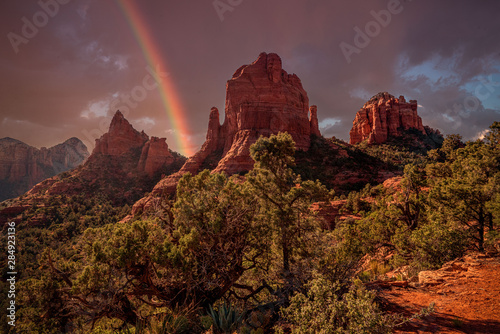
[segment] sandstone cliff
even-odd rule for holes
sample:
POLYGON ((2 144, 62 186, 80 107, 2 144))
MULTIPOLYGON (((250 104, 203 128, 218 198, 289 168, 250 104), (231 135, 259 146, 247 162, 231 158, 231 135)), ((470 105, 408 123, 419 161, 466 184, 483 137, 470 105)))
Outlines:
POLYGON ((310 145, 311 125, 309 118, 309 100, 299 78, 294 74, 288 74, 282 67, 282 61, 278 55, 262 53, 254 63, 239 68, 227 83, 226 90, 225 121, 221 128, 222 135, 224 139, 223 158, 217 166, 216 171, 222 171, 232 174, 236 172, 251 170, 253 162, 249 154, 249 147, 261 136, 267 136, 285 131, 291 134, 296 144, 297 149, 307 151, 310 145))
POLYGON ((118 160, 133 157, 132 163, 136 166, 138 172, 143 172, 150 176, 152 176, 166 166, 170 165, 175 159, 170 151, 165 138, 150 137, 144 131, 140 132, 134 129, 132 125, 126 120, 121 112, 117 111, 112 120, 108 132, 96 140, 96 145, 89 159, 91 161, 102 159, 113 160, 118 160))
POLYGON ((416 129, 425 135, 426 133, 420 117, 417 113, 417 101, 413 100, 407 102, 403 96, 396 98, 388 93, 384 92, 374 96, 367 102, 363 106, 357 113, 353 123, 353 126, 350 132, 350 144, 356 144, 366 140, 370 143, 385 143, 390 136, 397 136, 401 135, 403 130, 416 129))
POLYGON ((78 166, 88 158, 89 154, 85 145, 78 138, 72 138, 62 143, 50 148, 44 148, 38 149, 22 142, 11 138, 4 138, 0 140, 0 200, 18 196, 25 192, 39 182, 65 171, 69 170, 78 166))
POLYGON ((306 151, 310 148, 311 135, 321 136, 318 126, 317 107, 313 106, 309 107, 309 99, 297 75, 287 73, 282 67, 281 58, 276 54, 261 53, 256 61, 249 65, 241 66, 227 82, 226 87, 225 118, 224 123, 220 124, 218 108, 213 107, 210 112, 208 129, 205 142, 199 151, 187 161, 180 171, 164 179, 154 188, 152 197, 143 199, 134 206, 134 213, 140 211, 152 201, 154 196, 166 192, 170 193, 174 192, 179 179, 187 172, 194 174, 205 168, 211 169, 217 172, 224 172, 230 175, 251 170, 254 163, 250 156, 250 146, 261 136, 268 136, 282 132, 289 132, 296 143, 296 149, 306 151))
POLYGON ((133 128, 131 124, 126 120, 121 112, 117 110, 112 120, 108 132, 100 138, 96 140, 96 144, 94 149, 92 155, 102 154, 112 156, 120 156, 134 149, 142 148, 149 138, 144 132, 139 132, 133 128))

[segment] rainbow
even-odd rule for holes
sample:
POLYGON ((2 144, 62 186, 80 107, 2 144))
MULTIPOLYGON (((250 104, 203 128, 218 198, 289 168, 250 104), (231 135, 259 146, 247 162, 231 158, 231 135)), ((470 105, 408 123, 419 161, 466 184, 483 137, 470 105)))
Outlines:
MULTIPOLYGON (((150 67, 156 69, 158 65, 163 71, 168 69, 167 63, 153 39, 152 35, 148 29, 148 26, 137 5, 131 0, 114 0, 123 13, 140 47, 145 59, 150 67)), ((194 154, 193 149, 188 139, 190 131, 183 111, 183 107, 178 94, 170 76, 161 79, 159 90, 164 108, 173 128, 175 129, 174 137, 177 148, 181 153, 189 157, 194 154)))

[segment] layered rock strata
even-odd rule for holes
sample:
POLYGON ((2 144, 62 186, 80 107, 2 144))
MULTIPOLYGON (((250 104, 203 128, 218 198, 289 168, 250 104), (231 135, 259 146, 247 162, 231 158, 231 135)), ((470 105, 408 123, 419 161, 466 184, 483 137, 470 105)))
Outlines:
POLYGON ((417 100, 411 100, 407 103, 403 95, 398 98, 396 98, 385 91, 374 96, 368 101, 364 105, 357 113, 353 122, 353 126, 350 132, 350 144, 356 144, 361 142, 367 140, 369 144, 377 143, 378 144, 386 142, 390 136, 400 136, 404 130, 415 129, 425 135, 426 133, 420 117, 417 113, 417 100))
MULTIPOLYGON (((180 171, 160 181, 153 190, 153 194, 170 193, 174 192, 179 179, 187 172, 195 174, 206 167, 217 172, 224 172, 229 175, 246 172, 252 169, 254 163, 250 156, 250 147, 261 136, 268 136, 282 132, 288 132, 293 137, 297 149, 307 151, 311 142, 311 135, 321 136, 318 125, 317 106, 309 106, 309 100, 300 80, 297 75, 287 73, 282 67, 281 58, 276 54, 261 53, 256 61, 249 65, 241 66, 227 82, 224 124, 220 124, 218 108, 213 107, 210 112, 208 129, 205 142, 199 151, 187 161, 180 171)), ((153 198, 144 198, 133 207, 135 213, 142 210, 153 198)))
POLYGON ((1 186, 0 195, 0 200, 2 200, 20 195, 38 183, 53 176, 76 167, 82 163, 88 158, 89 154, 85 145, 78 138, 71 138, 63 143, 50 148, 44 148, 38 149, 28 145, 18 140, 10 138, 4 138, 0 140, 0 182, 1 186))

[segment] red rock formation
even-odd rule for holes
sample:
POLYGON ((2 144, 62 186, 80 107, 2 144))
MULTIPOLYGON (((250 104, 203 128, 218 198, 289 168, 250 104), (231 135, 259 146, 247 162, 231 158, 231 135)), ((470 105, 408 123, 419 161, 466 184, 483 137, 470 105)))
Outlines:
POLYGON ((311 134, 321 135, 319 131, 316 106, 311 106, 311 115, 309 120, 309 100, 299 78, 294 74, 290 75, 282 69, 281 59, 278 55, 262 53, 254 63, 240 67, 226 84, 226 95, 225 118, 224 124, 220 125, 218 108, 212 108, 209 120, 209 126, 205 143, 197 154, 188 160, 180 172, 187 172, 196 173, 210 154, 221 151, 222 157, 214 171, 232 174, 252 169, 253 161, 250 156, 249 147, 261 136, 267 136, 285 131, 291 134, 296 143, 296 148, 300 150, 309 150, 311 134))
MULTIPOLYGON (((69 196, 78 194, 91 197, 97 195, 109 199, 117 205, 132 204, 142 197, 145 192, 151 191, 151 184, 159 181, 162 173, 171 173, 177 171, 186 160, 181 156, 170 151, 166 142, 165 138, 148 137, 144 132, 140 133, 134 129, 121 113, 117 112, 113 118, 109 131, 97 140, 95 149, 84 164, 67 173, 54 176, 37 184, 28 191, 23 198, 14 199, 11 207, 0 208, 0 224, 14 218, 18 215, 33 203, 45 203, 51 196, 63 194, 69 196)), ((4 169, 4 159, 0 159, 0 172, 4 169)), ((57 146, 55 156, 59 156, 62 148, 57 146)), ((43 150, 44 157, 54 149, 43 150)), ((5 154, 16 156, 15 152, 5 151, 5 154)), ((68 163, 75 159, 68 157, 63 162, 68 163)), ((19 141, 7 140, 17 145, 19 141)), ((77 142, 72 138, 68 144, 77 142)), ((2 157, 2 150, 0 150, 0 157, 2 157)), ((24 154, 22 150, 17 151, 24 154)), ((29 151, 29 147, 24 149, 29 151)), ((20 167, 16 169, 22 171, 20 167)))
POLYGON ((227 83, 226 91, 225 121, 221 128, 224 139, 223 157, 215 171, 223 171, 229 174, 250 170, 254 165, 249 153, 249 147, 261 136, 267 136, 285 131, 291 134, 296 143, 297 149, 308 150, 310 144, 311 126, 308 116, 309 112, 309 100, 299 78, 294 74, 290 75, 282 69, 282 63, 279 55, 262 53, 254 63, 239 68, 227 83))
POLYGON ((261 136, 268 136, 282 132, 289 132, 296 143, 296 149, 309 150, 311 133, 320 137, 316 106, 311 106, 309 118, 309 100, 299 78, 294 74, 289 74, 282 69, 282 63, 279 55, 261 53, 256 61, 249 65, 244 65, 238 69, 227 83, 226 90, 225 121, 221 126, 219 119, 219 111, 214 106, 211 110, 206 140, 200 150, 186 162, 179 172, 173 174, 159 182, 154 188, 152 196, 142 199, 134 206, 133 215, 141 212, 156 201, 155 196, 166 192, 171 193, 175 191, 178 180, 187 172, 195 174, 204 168, 214 169, 215 172, 224 172, 230 175, 251 170, 254 163, 250 156, 249 148, 261 136))
POLYGON ((2 138, 0 142, 0 200, 15 197, 22 194, 39 182, 60 173, 76 167, 86 160, 89 154, 84 144, 78 138, 72 138, 49 149, 45 148, 38 149, 30 146, 20 141, 10 138, 2 138))
POLYGON ((117 111, 111 122, 108 133, 104 134, 101 138, 97 139, 95 147, 92 153, 92 156, 99 154, 114 156, 119 156, 124 154, 135 148, 142 148, 149 138, 144 132, 140 133, 132 127, 132 125, 126 120, 121 112, 117 111))
POLYGON ((408 104, 402 95, 398 99, 386 92, 374 95, 357 113, 353 123, 353 126, 350 132, 350 144, 356 144, 366 140, 370 143, 383 143, 387 140, 389 136, 397 136, 401 135, 401 130, 416 129, 426 135, 421 119, 417 113, 417 101, 411 99, 408 104))
MULTIPOLYGON (((221 133, 222 128, 219 121, 219 112, 216 107, 212 107, 210 112, 208 129, 205 142, 197 153, 193 156, 189 158, 178 172, 173 174, 162 180, 155 186, 153 193, 160 194, 164 192, 171 193, 175 192, 177 183, 182 176, 187 173, 196 174, 201 168, 206 159, 212 154, 223 149, 225 136, 221 133)), ((138 210, 143 210, 142 205, 150 200, 147 197, 135 204, 133 212, 134 214, 138 210)))
POLYGON ((311 135, 321 136, 321 134, 319 130, 319 124, 317 116, 317 107, 316 105, 312 105, 310 108, 310 131, 311 135))
POLYGON ((131 172, 135 172, 144 173, 151 177, 165 167, 173 163, 175 159, 170 150, 166 142, 166 138, 149 137, 144 131, 139 132, 126 120, 121 112, 117 111, 112 120, 108 132, 96 140, 96 145, 89 159, 92 162, 99 162, 105 160, 121 164, 127 164, 126 168, 131 172))
POLYGON ((150 137, 152 138, 143 146, 140 159, 138 165, 138 169, 146 173, 150 176, 152 176, 161 168, 172 163, 174 159, 169 149, 165 138, 150 137))
POLYGON ((105 159, 115 159, 125 158, 129 161, 140 152, 140 155, 135 158, 135 163, 137 168, 137 172, 143 172, 150 176, 152 176, 162 168, 173 163, 175 159, 170 151, 165 138, 150 137, 143 132, 139 132, 126 120, 121 112, 117 111, 112 120, 108 132, 96 140, 96 145, 89 160, 92 161, 102 159, 102 154, 109 157, 105 159))
POLYGON ((202 165, 210 154, 223 149, 227 135, 223 131, 223 129, 219 121, 219 112, 216 107, 212 107, 210 112, 208 129, 205 142, 200 149, 193 157, 189 158, 182 168, 179 172, 181 175, 189 172, 193 174, 197 173, 202 165))

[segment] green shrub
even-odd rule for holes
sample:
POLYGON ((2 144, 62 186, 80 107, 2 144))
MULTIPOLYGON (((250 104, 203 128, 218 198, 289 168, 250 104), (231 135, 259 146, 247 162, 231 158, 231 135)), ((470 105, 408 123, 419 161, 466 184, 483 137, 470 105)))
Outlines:
POLYGON ((422 226, 411 233, 408 231, 398 231, 393 238, 394 245, 396 246, 398 253, 394 260, 398 264, 405 264, 405 262, 417 270, 436 269, 440 267, 445 263, 459 257, 463 256, 466 250, 468 243, 466 236, 459 230, 451 228, 445 224, 432 222, 422 226))
POLYGON ((500 231, 496 230, 490 230, 487 234, 485 240, 485 249, 489 251, 500 253, 500 231))
MULTIPOLYGON (((291 325, 291 334, 318 334, 341 333, 390 333, 392 328, 392 319, 383 315, 374 301, 375 293, 366 290, 359 281, 351 285, 347 293, 341 294, 341 285, 333 284, 324 278, 319 276, 306 285, 307 293, 298 293, 290 299, 290 306, 282 310, 282 315, 291 325)), ((282 329, 276 328, 278 333, 283 333, 282 329)))
POLYGON ((212 323, 214 331, 218 333, 227 333, 231 334, 241 326, 244 317, 244 313, 241 313, 229 304, 221 304, 216 312, 210 305, 209 310, 209 314, 212 319, 212 323))

